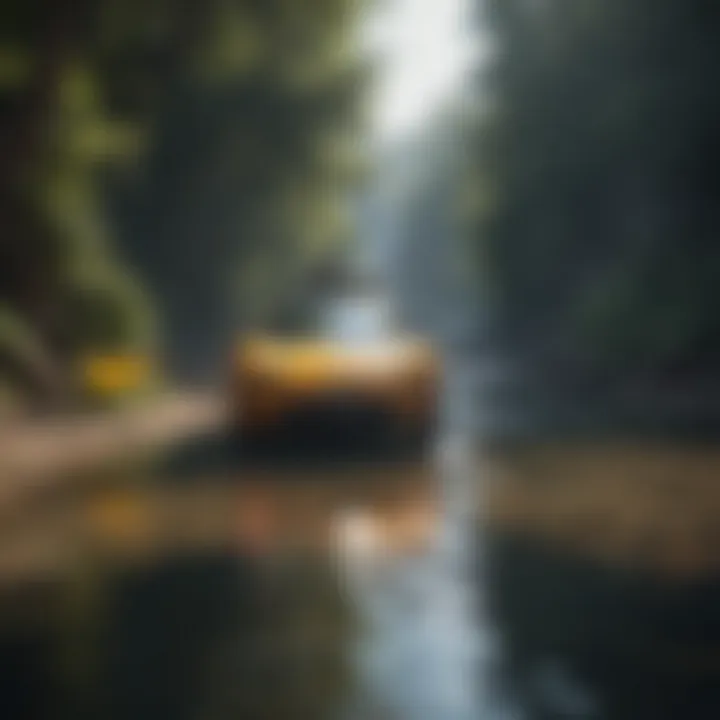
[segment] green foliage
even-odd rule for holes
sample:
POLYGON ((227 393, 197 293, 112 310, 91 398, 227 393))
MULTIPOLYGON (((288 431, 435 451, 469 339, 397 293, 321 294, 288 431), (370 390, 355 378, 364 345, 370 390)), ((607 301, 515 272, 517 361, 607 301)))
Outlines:
POLYGON ((328 192, 352 181, 358 171, 353 132, 364 71, 353 49, 352 34, 361 1, 213 0, 195 4, 172 0, 95 0, 89 3, 58 2, 42 17, 17 0, 2 5, 0 40, 0 127, 9 159, 0 175, 0 210, 6 234, 0 244, 0 300, 26 319, 61 374, 74 366, 77 354, 92 347, 156 350, 156 314, 169 342, 166 354, 195 366, 218 360, 238 318, 268 314, 283 295, 280 289, 297 279, 308 258, 339 241, 346 232, 342 213, 343 192, 328 192), (253 277, 265 279, 250 292, 253 277))
POLYGON ((32 327, 7 306, 0 305, 0 352, 6 355, 11 355, 20 359, 26 363, 32 362, 31 358, 39 356, 42 352, 42 346, 32 327))
POLYGON ((720 355, 718 319, 720 296, 715 288, 720 257, 716 240, 719 219, 714 199, 720 187, 717 129, 720 125, 720 93, 712 69, 720 59, 718 16, 699 0, 642 0, 635 2, 592 0, 494 0, 486 4, 486 17, 499 48, 486 82, 490 95, 487 114, 479 129, 474 173, 473 234, 493 287, 498 341, 535 367, 567 367, 569 362, 581 372, 608 369, 634 376, 713 367, 720 355))
POLYGON ((155 330, 147 312, 147 297, 132 277, 111 267, 101 268, 95 267, 88 271, 75 273, 69 280, 65 296, 69 315, 74 318, 73 328, 76 332, 73 345, 76 352, 87 352, 91 351, 113 353, 123 352, 150 353, 154 348, 155 330))
POLYGON ((352 129, 363 79, 362 68, 352 51, 351 33, 357 3, 340 0, 331 3, 263 2, 209 2, 195 33, 178 49, 179 55, 166 65, 152 112, 154 120, 151 146, 143 164, 143 181, 122 198, 123 249, 163 301, 171 355, 194 372, 217 360, 231 336, 236 321, 257 322, 272 313, 308 257, 344 238, 343 191, 356 176, 357 162, 350 151, 355 138, 352 129))

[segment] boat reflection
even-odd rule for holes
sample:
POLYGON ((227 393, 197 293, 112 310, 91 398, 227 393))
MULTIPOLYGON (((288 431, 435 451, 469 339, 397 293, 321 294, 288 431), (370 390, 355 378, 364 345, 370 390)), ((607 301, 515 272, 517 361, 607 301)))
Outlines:
POLYGON ((28 674, 26 695, 17 697, 15 717, 57 717, 57 707, 75 718, 80 713, 100 718, 255 718, 259 720, 321 718, 372 707, 371 717, 405 717, 403 706, 410 694, 420 698, 434 681, 414 670, 399 679, 409 661, 398 652, 425 658, 430 668, 445 665, 430 637, 422 639, 416 629, 429 621, 418 616, 426 600, 414 600, 413 581, 435 592, 442 589, 434 572, 440 517, 435 480, 428 462, 311 471, 304 477, 288 469, 247 471, 241 478, 227 474, 179 484, 121 485, 54 501, 7 526, 0 549, 0 571, 9 604, 18 587, 26 588, 26 596, 42 596, 43 613, 51 609, 51 628, 22 599, 26 627, 42 627, 43 650, 34 653, 46 672, 28 674), (47 697, 54 710, 38 710, 30 700, 32 695, 47 697), (413 650, 407 642, 415 636, 420 645, 413 650))

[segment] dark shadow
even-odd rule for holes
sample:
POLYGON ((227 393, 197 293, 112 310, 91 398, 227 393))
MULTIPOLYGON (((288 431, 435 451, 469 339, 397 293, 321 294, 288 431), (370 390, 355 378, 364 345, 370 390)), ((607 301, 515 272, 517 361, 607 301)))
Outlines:
POLYGON ((237 654, 232 660, 237 673, 235 681, 240 686, 248 680, 240 655, 254 651, 253 639, 265 613, 259 571, 250 561, 235 554, 218 554, 208 556, 172 558, 144 571, 139 569, 129 572, 115 583, 101 662, 103 700, 101 717, 111 720, 198 720, 211 700, 207 695, 207 682, 215 661, 230 639, 237 654))
POLYGON ((44 720, 51 717, 57 717, 59 694, 57 670, 53 661, 54 638, 51 633, 34 632, 19 630, 3 636, 0 642, 0 717, 15 720, 44 720))
POLYGON ((396 416, 365 403, 345 400, 337 403, 318 403, 305 406, 289 414, 276 424, 266 428, 253 428, 248 432, 232 429, 202 437, 176 450, 162 463, 161 475, 171 484, 201 481, 205 477, 227 473, 241 482, 243 469, 265 468, 283 470, 296 468, 300 470, 361 466, 371 468, 377 465, 423 460, 431 448, 434 431, 433 422, 417 429, 404 431, 396 416))
POLYGON ((517 536, 489 533, 482 540, 486 549, 482 582, 493 624, 498 628, 506 651, 505 678, 511 691, 531 708, 531 718, 567 717, 554 706, 545 689, 534 680, 548 663, 560 663, 589 693, 597 705, 598 717, 609 720, 682 720, 686 718, 720 717, 719 665, 714 651, 720 641, 720 626, 716 610, 720 601, 720 578, 694 583, 664 582, 635 568, 625 570, 589 561, 517 536))

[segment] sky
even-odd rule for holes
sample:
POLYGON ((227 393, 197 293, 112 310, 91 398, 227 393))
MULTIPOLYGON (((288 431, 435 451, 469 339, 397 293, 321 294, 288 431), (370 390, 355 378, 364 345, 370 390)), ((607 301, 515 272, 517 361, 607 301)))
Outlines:
POLYGON ((370 52, 380 54, 381 62, 372 101, 372 114, 375 137, 383 142, 399 139, 422 127, 460 88, 474 57, 469 24, 466 15, 469 0, 380 0, 380 6, 369 22, 365 32, 365 41, 370 52))

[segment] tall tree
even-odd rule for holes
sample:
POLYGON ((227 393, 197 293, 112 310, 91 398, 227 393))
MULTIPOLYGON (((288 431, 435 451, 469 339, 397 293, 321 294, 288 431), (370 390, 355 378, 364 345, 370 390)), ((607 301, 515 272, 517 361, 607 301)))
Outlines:
POLYGON ((88 25, 94 10, 93 3, 30 3, 10 2, 3 5, 0 38, 0 124, 3 130, 3 164, 0 170, 0 213, 4 231, 0 246, 0 296, 8 322, 3 324, 7 336, 2 338, 3 365, 18 382, 42 401, 69 390, 74 381, 76 355, 93 340, 91 328, 83 325, 77 283, 88 263, 93 264, 96 284, 102 286, 102 275, 115 278, 103 291, 106 307, 113 307, 121 314, 125 313, 121 277, 126 272, 112 254, 97 183, 100 170, 125 153, 124 140, 104 111, 98 85, 88 58, 88 25), (12 336, 17 328, 24 328, 22 336, 32 335, 32 341, 17 342, 12 336), (32 347, 32 357, 22 354, 32 347))
POLYGON ((351 166, 344 162, 362 73, 352 49, 351 35, 358 3, 348 0, 302 5, 280 1, 259 3, 246 1, 206 3, 203 13, 180 36, 165 46, 167 59, 157 98, 152 107, 151 147, 144 164, 142 181, 123 197, 123 247, 155 292, 166 322, 169 356, 180 375, 191 377, 207 375, 222 356, 238 321, 252 316, 264 305, 263 300, 289 283, 307 251, 342 237, 342 188, 351 166))
MULTIPOLYGON (((302 5, 281 0, 209 0, 200 4, 181 0, 86 0, 82 2, 22 3, 15 0, 3 5, 0 38, 0 125, 6 150, 0 176, 0 210, 5 231, 0 246, 0 302, 13 320, 2 325, 8 333, 21 326, 36 335, 35 347, 60 385, 70 384, 77 356, 89 351, 153 350, 155 335, 149 293, 165 328, 166 351, 182 375, 203 374, 221 355, 238 314, 233 304, 240 297, 244 316, 256 314, 295 281, 312 256, 348 233, 343 220, 343 187, 355 172, 348 151, 363 72, 351 40, 360 0, 326 0, 302 5)), ((20 343, 9 341, 0 352, 13 353, 13 368, 20 343)), ((29 385, 48 387, 38 377, 29 385)))
MULTIPOLYGON (((720 354, 717 292, 713 278, 720 265, 720 249, 714 240, 720 219, 712 201, 720 185, 717 138, 720 116, 720 92, 711 76, 719 59, 720 17, 700 0, 633 1, 487 0, 483 16, 494 33, 498 50, 484 87, 490 100, 478 137, 474 189, 479 198, 473 232, 491 288, 496 348, 520 366, 538 403, 546 407, 605 407, 608 413, 632 412, 641 423, 642 406, 651 407, 681 389, 697 399, 705 395, 709 381, 720 390, 715 372, 720 354)), ((666 421, 676 414, 667 404, 666 421)))

